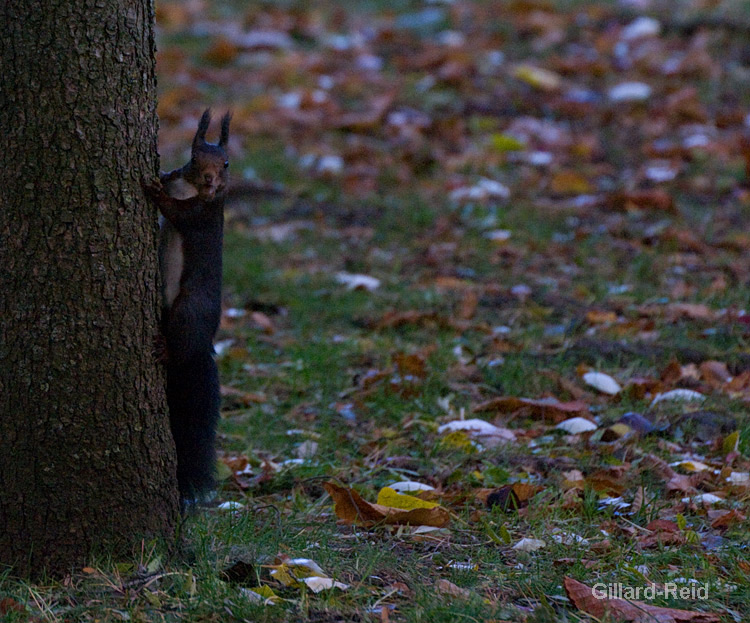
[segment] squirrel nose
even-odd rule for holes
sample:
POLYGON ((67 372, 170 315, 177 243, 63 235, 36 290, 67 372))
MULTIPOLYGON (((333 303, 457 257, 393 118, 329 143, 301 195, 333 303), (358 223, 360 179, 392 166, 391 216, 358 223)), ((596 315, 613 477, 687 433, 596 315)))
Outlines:
POLYGON ((213 179, 213 175, 209 173, 205 173, 207 174, 204 174, 204 179, 206 183, 212 183, 213 179))

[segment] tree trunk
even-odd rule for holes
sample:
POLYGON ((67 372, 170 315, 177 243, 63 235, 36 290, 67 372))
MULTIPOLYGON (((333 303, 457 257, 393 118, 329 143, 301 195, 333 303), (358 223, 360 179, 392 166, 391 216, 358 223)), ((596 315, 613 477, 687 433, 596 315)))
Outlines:
POLYGON ((32 0, 6 0, 0 3, 0 150, 4 183, 0 184, 0 482, 0 564, 11 564, 18 575, 62 574, 87 562, 94 552, 130 554, 143 537, 172 535, 178 516, 174 450, 167 417, 163 372, 152 354, 158 314, 156 235, 156 213, 143 196, 140 181, 157 173, 153 0, 50 0, 41 4, 32 0))

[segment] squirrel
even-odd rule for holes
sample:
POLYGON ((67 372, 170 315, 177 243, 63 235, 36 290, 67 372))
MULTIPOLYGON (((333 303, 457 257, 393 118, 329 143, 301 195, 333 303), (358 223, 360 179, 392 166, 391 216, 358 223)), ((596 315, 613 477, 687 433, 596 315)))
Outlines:
POLYGON ((218 328, 221 314, 222 261, 224 206, 229 164, 226 152, 231 115, 228 111, 222 118, 219 144, 206 143, 205 137, 211 121, 211 112, 208 108, 202 115, 192 145, 191 159, 186 165, 168 173, 161 173, 158 181, 144 184, 144 190, 161 212, 159 242, 159 263, 162 282, 162 307, 161 334, 158 339, 157 354, 167 369, 167 396, 172 434, 175 442, 177 458, 177 477, 182 509, 204 501, 214 486, 216 424, 219 418, 220 400, 218 369, 214 358, 213 339, 218 328))

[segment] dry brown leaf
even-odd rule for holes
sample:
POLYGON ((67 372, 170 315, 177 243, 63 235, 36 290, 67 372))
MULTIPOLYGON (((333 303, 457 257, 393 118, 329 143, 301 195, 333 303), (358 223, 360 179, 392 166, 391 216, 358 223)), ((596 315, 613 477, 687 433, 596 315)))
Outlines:
POLYGON ((459 331, 464 331, 470 328, 489 332, 489 329, 481 326, 474 326, 469 322, 465 320, 447 318, 434 312, 426 312, 415 310, 401 312, 391 311, 386 313, 380 320, 374 323, 374 328, 379 330, 391 328, 395 328, 407 325, 428 326, 434 326, 453 329, 459 331))
POLYGON ((644 468, 651 469, 663 480, 668 491, 679 491, 683 493, 695 493, 695 486, 689 476, 680 474, 676 472, 662 459, 652 454, 648 454, 643 457, 641 464, 644 468))
POLYGON ((577 171, 564 170, 555 173, 550 181, 550 189, 553 194, 558 195, 576 195, 587 194, 592 191, 591 183, 577 171))
POLYGON ((725 363, 719 361, 712 360, 702 362, 698 367, 702 379, 709 384, 712 388, 717 389, 730 381, 732 377, 725 363))
POLYGON ((584 481, 591 486, 593 490, 599 493, 605 493, 610 495, 619 496, 625 491, 625 485, 617 479, 606 473, 598 472, 589 476, 584 481))
POLYGON ((671 385, 682 379, 682 366, 676 359, 672 359, 667 365, 661 373, 660 378, 663 383, 671 385))
POLYGON ((462 588, 445 579, 439 579, 435 585, 439 592, 443 594, 466 599, 471 596, 471 592, 467 589, 462 588))
POLYGON ((676 213, 676 210, 673 198, 666 191, 659 189, 652 189, 652 190, 616 193, 611 196, 609 202, 611 207, 616 210, 650 209, 670 213, 676 213))
POLYGON ((586 320, 591 324, 607 324, 617 322, 617 314, 611 311, 597 310, 591 310, 586 313, 586 320))
POLYGON ((588 405, 582 401, 560 402, 512 397, 498 397, 475 406, 472 412, 488 412, 511 413, 524 409, 528 409, 533 417, 552 421, 554 423, 558 423, 575 415, 586 415, 588 411, 588 405))
POLYGON ((275 333, 275 328, 271 319, 265 314, 261 312, 255 311, 251 313, 250 318, 251 322, 259 328, 265 333, 269 335, 275 333))
POLYGON ((245 392, 236 388, 224 385, 220 385, 220 393, 222 397, 230 397, 245 405, 256 404, 262 404, 266 402, 267 398, 259 394, 249 392, 245 392))
POLYGON ((503 510, 510 511, 526 507, 531 498, 543 489, 541 486, 524 483, 513 483, 490 491, 485 497, 485 503, 490 507, 497 506, 503 510))
POLYGON ((457 311, 458 318, 465 320, 471 320, 475 315, 479 300, 477 293, 473 290, 467 290, 464 295, 464 296, 457 311))
POLYGON ((332 118, 330 127, 334 129, 364 130, 372 128, 379 124, 393 102, 395 96, 395 92, 373 97, 369 110, 361 112, 349 112, 338 115, 332 118))
POLYGON ((218 37, 206 51, 203 56, 205 60, 212 64, 220 66, 227 65, 235 59, 239 52, 239 48, 231 41, 224 37, 218 37))
POLYGON ((567 576, 564 579, 564 586, 568 597, 578 609, 600 619, 607 618, 614 622, 623 622, 645 623, 655 621, 662 623, 719 623, 720 619, 718 614, 698 612, 654 606, 644 602, 613 598, 596 598, 601 596, 592 588, 567 576))
POLYGON ((447 510, 439 506, 431 509, 420 508, 407 511, 402 510, 367 502, 354 490, 328 482, 323 485, 326 490, 334 501, 336 514, 343 522, 366 526, 373 526, 378 524, 399 525, 420 525, 436 527, 444 527, 450 520, 450 516, 447 510))
POLYGON ((746 518, 744 514, 736 509, 734 509, 727 511, 720 511, 719 515, 712 520, 711 527, 715 529, 726 529, 730 526, 744 522, 746 518))
POLYGON ((399 373, 404 376, 410 376, 422 379, 426 376, 426 366, 425 357, 418 353, 407 354, 401 353, 396 353, 393 358, 399 373))
POLYGON ((668 545, 681 545, 685 543, 685 537, 680 530, 676 523, 668 520, 654 520, 645 527, 651 532, 638 538, 638 542, 641 547, 646 548, 668 545))

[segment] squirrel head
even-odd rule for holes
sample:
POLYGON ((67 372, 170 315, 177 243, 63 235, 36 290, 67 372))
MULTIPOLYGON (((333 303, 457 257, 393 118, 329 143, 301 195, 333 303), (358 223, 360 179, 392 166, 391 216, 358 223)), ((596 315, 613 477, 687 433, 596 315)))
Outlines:
POLYGON ((226 187, 228 180, 228 171, 229 161, 225 150, 228 142, 231 113, 227 112, 222 118, 220 137, 218 144, 207 143, 205 137, 211 121, 211 109, 206 109, 201 118, 192 145, 191 159, 186 168, 184 176, 185 180, 195 186, 201 199, 209 201, 222 194, 226 187))

